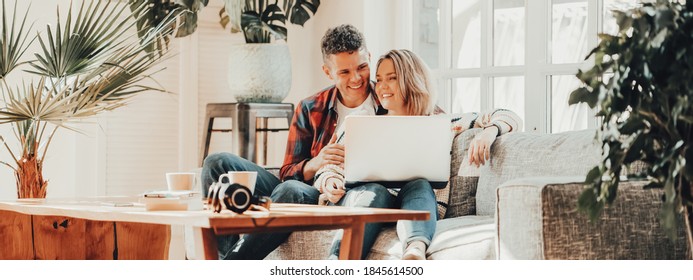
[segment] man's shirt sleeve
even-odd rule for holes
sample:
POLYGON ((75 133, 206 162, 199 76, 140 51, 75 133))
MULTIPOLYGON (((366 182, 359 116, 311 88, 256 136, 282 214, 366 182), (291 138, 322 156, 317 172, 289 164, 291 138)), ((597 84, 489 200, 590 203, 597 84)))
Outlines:
POLYGON ((312 180, 312 178, 305 179, 303 175, 303 169, 307 161, 311 159, 311 149, 314 133, 310 118, 310 111, 301 101, 296 109, 289 132, 285 156, 283 165, 280 171, 280 179, 284 181, 292 179, 306 182, 312 180))

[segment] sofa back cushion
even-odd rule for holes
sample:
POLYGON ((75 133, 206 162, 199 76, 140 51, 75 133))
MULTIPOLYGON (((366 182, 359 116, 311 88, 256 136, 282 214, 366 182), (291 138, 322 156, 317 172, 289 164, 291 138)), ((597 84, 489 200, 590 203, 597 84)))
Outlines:
POLYGON ((477 168, 469 168, 467 153, 470 141, 483 129, 478 128, 476 129, 470 129, 466 130, 455 137, 452 144, 451 167, 451 177, 449 183, 450 191, 449 198, 447 202, 447 211, 444 217, 449 218, 476 214, 475 201, 476 189, 479 172, 477 168), (462 166, 465 168, 460 168, 462 166))
POLYGON ((585 176, 587 172, 600 162, 601 152, 599 142, 595 141, 595 130, 582 130, 553 134, 546 134, 523 132, 509 133, 498 138, 494 143, 491 150, 491 161, 479 169, 479 177, 476 195, 476 207, 477 215, 494 215, 496 208, 496 188, 507 180, 525 177, 552 176, 585 176))

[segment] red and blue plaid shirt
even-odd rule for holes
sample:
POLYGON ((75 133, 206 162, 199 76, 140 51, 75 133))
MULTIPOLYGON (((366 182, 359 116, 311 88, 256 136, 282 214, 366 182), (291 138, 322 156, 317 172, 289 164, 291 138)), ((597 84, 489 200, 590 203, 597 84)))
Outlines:
MULTIPOLYGON (((336 128, 338 117, 335 106, 339 92, 335 85, 321 91, 316 94, 301 101, 296 108, 289 132, 287 145, 284 162, 280 172, 281 181, 292 180, 290 179, 302 181, 308 184, 312 184, 313 178, 304 178, 303 173, 303 169, 307 161, 317 156, 322 149, 328 144, 336 128)), ((380 104, 373 90, 374 84, 370 83, 367 92, 374 98, 377 107, 375 111, 377 115, 388 113, 380 104)))

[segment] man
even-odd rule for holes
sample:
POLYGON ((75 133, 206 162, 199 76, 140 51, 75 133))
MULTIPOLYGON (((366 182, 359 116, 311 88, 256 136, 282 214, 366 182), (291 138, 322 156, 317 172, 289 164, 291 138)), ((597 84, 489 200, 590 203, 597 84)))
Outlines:
MULTIPOLYGON (((335 130, 342 124, 346 116, 353 113, 373 115, 385 113, 374 93, 374 85, 370 82, 369 54, 362 34, 352 25, 342 25, 328 30, 322 39, 321 44, 324 72, 334 85, 303 100, 298 104, 290 129, 284 163, 280 171, 280 177, 283 182, 262 168, 240 157, 227 153, 212 154, 204 160, 202 174, 203 185, 206 189, 223 174, 229 171, 258 171, 255 193, 271 197, 272 202, 317 204, 320 192, 312 186, 314 176, 321 167, 330 164, 342 166, 344 161, 344 146, 336 142, 335 130)), ((262 259, 287 239, 290 233, 271 233, 246 235, 240 239, 236 236, 218 236, 220 259, 262 259)), ((348 189, 344 194, 340 190, 329 195, 336 201, 342 196, 337 205, 346 205, 354 207, 368 207, 389 208, 395 203, 383 185, 369 183, 348 189)), ((381 224, 366 224, 362 258, 367 256, 381 228, 381 224)), ((339 254, 341 236, 337 236, 331 250, 331 258, 336 258, 339 254)))

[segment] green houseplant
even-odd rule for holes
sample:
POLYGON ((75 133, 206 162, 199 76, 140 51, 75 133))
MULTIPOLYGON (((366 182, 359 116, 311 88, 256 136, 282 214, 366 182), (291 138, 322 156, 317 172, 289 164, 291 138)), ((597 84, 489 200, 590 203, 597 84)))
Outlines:
POLYGON ((693 126, 693 1, 682 4, 661 0, 654 3, 645 3, 640 8, 614 12, 619 26, 618 35, 599 34, 601 42, 587 57, 594 56, 594 66, 586 72, 580 71, 576 76, 585 84, 570 94, 570 104, 584 102, 593 108, 598 107, 598 115, 601 119, 601 126, 597 136, 603 147, 603 161, 586 175, 588 187, 579 198, 578 206, 594 220, 606 205, 614 201, 622 170, 636 161, 643 161, 648 167, 642 172, 631 177, 648 180, 647 188, 663 188, 664 192, 661 220, 670 237, 674 238, 678 214, 682 214, 685 223, 689 248, 693 241, 691 234, 691 215, 693 176, 693 126), (612 73, 613 77, 605 78, 612 73))
POLYGON ((232 32, 242 32, 247 43, 230 46, 228 80, 230 92, 238 102, 280 103, 288 94, 291 86, 291 65, 290 54, 287 44, 280 41, 288 41, 286 26, 290 23, 302 26, 310 17, 316 13, 320 4, 320 0, 225 0, 225 7, 221 12, 221 25, 225 26, 230 23, 232 32))
MULTIPOLYGON (((304 25, 317 11, 321 0, 224 0, 224 7, 219 11, 221 25, 225 28, 230 25, 231 33, 242 32, 247 44, 230 46, 228 81, 231 94, 240 102, 248 102, 275 103, 280 102, 288 95, 291 84, 291 67, 290 54, 287 46, 276 41, 286 41, 288 37, 287 24, 304 25)), ((139 17, 137 24, 140 33, 160 23, 161 19, 169 15, 175 15, 181 19, 171 26, 171 32, 177 37, 183 37, 192 34, 196 29, 199 11, 208 4, 208 0, 131 0, 133 9, 144 4, 147 8, 142 12, 143 16, 139 17)), ((170 36, 163 36, 148 45, 148 51, 167 49, 170 36)))
POLYGON ((231 22, 231 32, 237 32, 242 31, 247 43, 270 43, 272 35, 277 40, 287 40, 287 30, 286 25, 288 21, 293 24, 303 26, 317 11, 320 4, 320 0, 290 0, 280 1, 276 0, 272 3, 268 0, 225 0, 225 8, 220 12, 221 18, 220 22, 224 28, 231 22))
POLYGON ((148 45, 148 51, 161 50, 167 48, 171 35, 175 35, 175 37, 185 37, 192 34, 196 31, 199 11, 208 4, 209 0, 131 0, 129 3, 131 10, 136 18, 138 34, 141 38, 145 36, 149 30, 158 26, 167 21, 170 26, 167 32, 159 36, 157 40, 148 45), (177 21, 169 21, 172 17, 177 19, 177 21))
MULTIPOLYGON (((75 14, 72 5, 64 18, 58 11, 58 22, 54 26, 48 25, 43 34, 28 36, 31 26, 26 25, 29 8, 22 19, 18 20, 16 1, 13 9, 6 9, 5 0, 2 0, 2 25, 0 29, 0 88, 2 95, 0 106, 0 124, 11 124, 15 136, 19 142, 19 150, 13 150, 4 137, 0 136, 0 140, 12 158, 12 162, 0 162, 13 169, 16 178, 18 198, 45 198, 48 183, 42 176, 43 161, 57 128, 75 129, 71 124, 123 106, 133 97, 145 91, 160 90, 143 84, 145 80, 150 80, 153 70, 158 63, 167 57, 165 49, 160 52, 148 52, 146 48, 163 35, 171 33, 171 23, 176 19, 169 16, 142 34, 141 39, 137 40, 137 36, 124 36, 128 30, 133 29, 138 18, 127 16, 128 5, 109 1, 83 1, 75 14), (15 86, 9 85, 7 78, 12 71, 26 67, 23 79, 30 82, 15 86), (37 41, 41 48, 33 60, 25 60, 24 55, 29 47, 37 41)), ((142 5, 135 9, 135 15, 141 14, 146 7, 142 5)))

